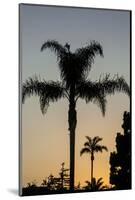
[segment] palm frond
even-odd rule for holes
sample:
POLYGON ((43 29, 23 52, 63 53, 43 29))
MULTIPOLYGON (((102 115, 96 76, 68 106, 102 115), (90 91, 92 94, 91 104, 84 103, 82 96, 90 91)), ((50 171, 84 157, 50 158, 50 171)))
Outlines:
POLYGON ((99 45, 101 44, 95 41, 91 41, 90 44, 89 44, 85 47, 80 48, 75 51, 75 53, 77 57, 80 62, 80 64, 83 68, 83 72, 85 73, 86 77, 88 73, 91 68, 92 63, 94 63, 94 59, 96 55, 104 56, 103 55, 103 49, 101 45, 99 45))
POLYGON ((101 147, 103 150, 108 151, 108 148, 106 146, 102 145, 101 147))
POLYGON ((65 90, 60 82, 56 81, 58 82, 51 81, 47 82, 45 80, 43 81, 39 81, 36 77, 34 78, 30 78, 23 84, 22 93, 22 101, 24 104, 26 97, 31 97, 29 96, 35 95, 39 96, 40 106, 41 110, 43 114, 46 112, 50 102, 54 102, 63 97, 65 97, 65 93, 64 95, 65 90))
POLYGON ((102 184, 104 183, 102 178, 100 178, 96 180, 96 178, 93 178, 92 181, 93 182, 87 181, 84 182, 88 185, 84 186, 85 191, 86 190, 95 191, 98 191, 106 189, 106 187, 102 184))
POLYGON ((90 81, 84 80, 84 79, 80 81, 80 83, 76 89, 76 96, 78 96, 80 98, 84 99, 86 102, 87 103, 93 100, 93 98, 97 97, 98 96, 100 91, 98 86, 94 84, 90 81))
POLYGON ((88 141, 88 143, 90 146, 92 142, 92 138, 88 136, 85 136, 88 141))
POLYGON ((104 95, 99 94, 99 95, 94 98, 93 99, 93 103, 96 104, 97 104, 97 105, 101 110, 103 116, 105 116, 106 108, 107 101, 104 95))
POLYGON ((103 140, 103 139, 98 136, 95 136, 93 139, 93 144, 95 145, 99 142, 103 140))
POLYGON ((83 150, 80 151, 80 156, 81 156, 85 153, 90 153, 90 149, 85 147, 81 149, 83 150))
POLYGON ((101 77, 99 81, 100 82, 95 83, 95 85, 100 91, 103 95, 108 95, 115 94, 115 92, 123 92, 129 96, 130 96, 130 89, 127 83, 123 77, 118 77, 120 76, 116 75, 112 78, 110 78, 110 74, 106 74, 106 75, 101 81, 101 77))
POLYGON ((130 89, 124 78, 117 75, 112 78, 111 80, 110 75, 111 74, 107 74, 102 80, 100 77, 99 81, 92 82, 87 80, 81 80, 80 83, 77 88, 76 93, 77 98, 80 98, 85 99, 86 103, 92 102, 97 104, 100 108, 103 115, 104 116, 105 114, 107 101, 106 99, 106 95, 116 94, 114 93, 117 92, 123 92, 129 96, 130 96, 130 89))
POLYGON ((102 179, 103 181, 103 178, 101 176, 98 180, 97 178, 97 184, 101 183, 102 182, 103 183, 102 179))
POLYGON ((54 40, 48 40, 48 41, 44 43, 41 47, 41 51, 46 50, 44 49, 48 48, 52 51, 57 55, 57 59, 60 59, 64 53, 66 53, 65 47, 64 47, 56 41, 54 40))
POLYGON ((103 150, 108 151, 107 147, 105 146, 100 145, 96 145, 94 151, 97 152, 101 152, 102 154, 103 150))
POLYGON ((100 92, 100 88, 99 85, 96 84, 91 82, 92 81, 88 81, 82 80, 76 90, 76 94, 77 98, 80 98, 85 99, 86 103, 92 102, 98 105, 101 110, 101 111, 104 117, 105 114, 107 101, 104 94, 100 92))
POLYGON ((85 141, 84 146, 88 148, 90 145, 90 143, 89 142, 86 142, 85 141))
POLYGON ((33 96, 31 95, 36 95, 40 94, 41 90, 42 90, 43 84, 44 83, 40 82, 39 81, 36 77, 34 78, 30 78, 23 83, 22 88, 22 100, 23 104, 25 102, 25 98, 28 97, 33 96))
POLYGON ((100 178, 97 180, 97 184, 96 182, 97 187, 99 190, 104 189, 103 182, 104 184, 103 179, 104 178, 100 178))

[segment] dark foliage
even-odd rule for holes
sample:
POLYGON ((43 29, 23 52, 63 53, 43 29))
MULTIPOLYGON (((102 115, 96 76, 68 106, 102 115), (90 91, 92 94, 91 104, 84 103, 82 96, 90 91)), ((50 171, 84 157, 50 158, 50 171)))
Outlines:
POLYGON ((92 178, 92 182, 88 181, 85 181, 87 185, 84 187, 85 190, 90 191, 100 191, 105 190, 108 188, 102 184, 104 183, 102 179, 103 178, 100 178, 96 180, 96 178, 92 178))
POLYGON ((112 152, 110 156, 110 166, 111 164, 110 171, 110 183, 115 186, 115 189, 131 189, 131 117, 129 112, 124 112, 123 118, 123 122, 122 126, 123 130, 123 134, 119 133, 117 133, 116 140, 116 151, 112 152))
POLYGON ((27 184, 27 187, 24 187, 23 190, 23 195, 30 195, 47 194, 53 194, 64 193, 69 191, 69 169, 65 168, 65 164, 64 161, 61 165, 61 169, 60 170, 59 175, 58 177, 54 177, 51 173, 45 180, 44 178, 40 186, 37 186, 36 181, 34 181, 32 182, 27 184))

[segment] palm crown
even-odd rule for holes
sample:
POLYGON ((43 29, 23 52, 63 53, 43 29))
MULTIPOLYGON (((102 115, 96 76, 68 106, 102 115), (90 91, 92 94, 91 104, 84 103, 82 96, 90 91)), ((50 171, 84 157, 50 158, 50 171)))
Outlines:
POLYGON ((29 78, 23 85, 23 103, 26 96, 35 95, 39 95, 40 104, 42 113, 44 114, 48 107, 50 102, 54 102, 61 98, 67 98, 69 101, 70 95, 70 90, 73 85, 76 92, 74 92, 75 100, 76 101, 80 98, 86 100, 86 103, 91 102, 97 103, 101 109, 104 116, 105 110, 106 101, 105 96, 108 94, 113 94, 117 91, 122 91, 128 94, 130 93, 128 84, 125 81, 123 77, 116 76, 110 80, 110 75, 107 74, 102 80, 100 78, 98 81, 92 82, 87 79, 92 63, 94 63, 94 59, 97 54, 103 57, 103 50, 101 46, 98 42, 93 41, 85 47, 78 49, 73 53, 68 50, 66 45, 64 46, 60 45, 57 41, 52 40, 46 42, 42 45, 41 50, 42 51, 48 48, 56 54, 62 82, 54 81, 50 81, 48 82, 44 80, 42 81, 37 78, 38 77, 33 78, 29 78))
POLYGON ((102 142, 102 138, 101 138, 97 136, 96 136, 92 139, 91 137, 87 136, 86 135, 87 142, 84 143, 84 146, 80 152, 80 155, 84 155, 82 154, 87 153, 91 154, 92 158, 90 159, 94 160, 94 153, 101 152, 102 154, 103 150, 108 151, 107 147, 103 145, 98 144, 101 140, 102 142))
POLYGON ((91 102, 95 103, 99 106, 101 110, 103 115, 105 114, 106 104, 106 95, 115 93, 115 91, 121 92, 121 91, 129 95, 130 93, 129 87, 123 77, 116 76, 112 79, 108 74, 104 78, 94 82, 88 79, 88 76, 96 55, 103 56, 103 51, 102 47, 99 43, 95 41, 91 41, 89 44, 84 47, 77 49, 74 53, 70 51, 70 45, 66 43, 65 47, 54 40, 49 40, 42 45, 41 50, 42 51, 48 48, 56 54, 57 58, 58 65, 60 72, 61 82, 57 81, 50 81, 40 80, 36 77, 34 78, 30 78, 23 84, 22 95, 22 99, 24 103, 26 97, 30 97, 31 95, 35 95, 39 96, 40 107, 43 114, 46 112, 50 102, 54 102, 59 100, 61 98, 66 98, 69 102, 68 121, 69 125, 70 137, 70 189, 74 190, 74 172, 75 150, 75 131, 77 122, 76 109, 76 105, 78 98, 84 99, 87 103, 91 102))

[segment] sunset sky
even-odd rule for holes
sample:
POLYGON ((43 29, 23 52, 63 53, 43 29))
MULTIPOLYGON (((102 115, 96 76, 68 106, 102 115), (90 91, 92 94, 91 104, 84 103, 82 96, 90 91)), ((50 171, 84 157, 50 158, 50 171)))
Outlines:
MULTIPOLYGON (((60 80, 59 70, 57 64, 56 56, 49 50, 42 52, 40 50, 42 44, 49 39, 51 40, 55 39, 64 45, 67 41, 71 46, 71 51, 81 47, 87 45, 90 40, 96 40, 103 46, 104 58, 96 57, 95 62, 89 76, 90 80, 98 80, 100 76, 110 72, 111 78, 116 74, 122 75, 129 84, 130 80, 130 12, 126 11, 72 8, 39 6, 21 5, 20 10, 20 43, 22 78, 23 83, 29 77, 33 77, 36 75, 47 80, 60 80)), ((22 184, 23 186, 35 179, 39 185, 51 172, 54 176, 58 176, 61 163, 65 162, 66 167, 69 167, 69 148, 68 115, 68 104, 67 100, 61 100, 56 103, 51 103, 46 114, 42 115, 40 109, 38 97, 27 98, 22 107, 22 184)), ((102 144, 107 146, 109 151, 95 155, 94 168, 94 177, 98 178, 103 177, 105 184, 109 184, 109 160, 110 152, 115 150, 115 138, 117 132, 122 132, 121 126, 124 111, 129 111, 129 98, 124 94, 115 94, 117 95, 107 97, 108 103, 105 117, 102 117, 101 112, 97 105, 90 103, 86 105, 85 101, 79 100, 77 106, 77 112, 76 147, 75 176, 75 183, 81 182, 83 186, 85 181, 90 179, 90 159, 89 155, 84 155, 80 158, 80 151, 84 144, 86 135, 91 137, 98 136, 103 138, 102 144)))

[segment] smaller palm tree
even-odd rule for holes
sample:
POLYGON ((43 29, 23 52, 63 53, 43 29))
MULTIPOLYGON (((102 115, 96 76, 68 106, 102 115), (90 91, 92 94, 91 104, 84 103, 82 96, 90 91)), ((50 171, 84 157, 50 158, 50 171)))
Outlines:
POLYGON ((101 152, 102 154, 103 150, 108 151, 107 147, 102 145, 98 144, 101 140, 102 142, 102 138, 101 138, 97 136, 92 139, 91 137, 87 136, 86 137, 87 140, 84 144, 84 146, 80 152, 80 156, 84 154, 85 153, 89 153, 91 157, 91 184, 93 180, 93 168, 94 154, 98 152, 101 152))
POLYGON ((100 178, 96 180, 96 178, 94 178, 93 177, 92 182, 88 181, 85 181, 87 185, 83 188, 86 190, 94 191, 98 191, 105 190, 107 187, 102 184, 104 183, 102 179, 103 178, 100 178))

